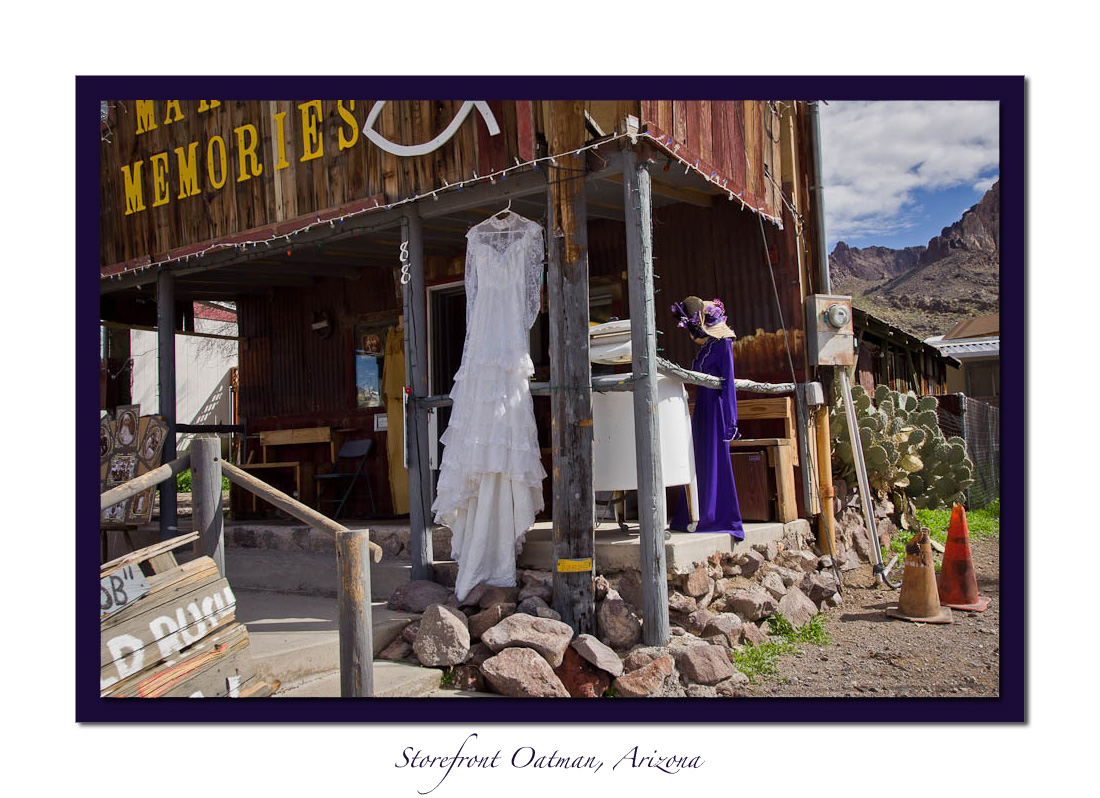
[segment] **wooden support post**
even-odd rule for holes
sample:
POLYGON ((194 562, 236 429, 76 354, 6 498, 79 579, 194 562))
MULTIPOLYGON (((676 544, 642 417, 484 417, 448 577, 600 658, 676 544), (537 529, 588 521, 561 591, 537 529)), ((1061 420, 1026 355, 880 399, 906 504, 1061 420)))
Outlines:
POLYGON ((650 175, 646 164, 638 164, 634 150, 624 148, 623 181, 626 221, 628 286, 631 323, 632 370, 635 380, 633 393, 637 460, 638 510, 640 529, 640 559, 643 609, 643 633, 645 644, 652 646, 666 645, 670 639, 664 531, 665 495, 662 470, 657 392, 658 365, 656 352, 652 244, 652 212, 650 175))
POLYGON ((818 542, 821 549, 828 553, 835 561, 836 557, 834 500, 835 493, 833 481, 831 458, 831 437, 828 404, 819 409, 816 419, 816 435, 819 488, 821 500, 821 526, 819 530, 818 542))
MULTIPOLYGON (((174 279, 171 273, 162 267, 157 276, 158 383, 159 399, 158 413, 165 419, 166 428, 162 458, 165 462, 173 460, 177 457, 176 431, 175 321, 174 279)), ((161 539, 166 540, 176 537, 178 533, 177 500, 176 484, 174 480, 166 480, 159 485, 159 526, 161 539)))
POLYGON ((200 534, 200 539, 194 543, 195 556, 208 556, 214 560, 221 575, 225 576, 222 498, 222 478, 220 440, 217 436, 204 435, 193 438, 191 445, 193 518, 194 530, 200 534))
MULTIPOLYGON (((593 421, 589 343, 589 276, 586 199, 582 159, 562 157, 563 163, 551 168, 548 203, 550 261, 547 278, 550 298, 550 343, 553 471, 553 584, 552 607, 578 634, 595 632, 595 506, 593 484, 593 421)), ((562 152, 573 149, 585 140, 583 104, 575 102, 552 102, 550 118, 550 152, 562 152)))
POLYGON ((423 253, 422 220, 416 207, 412 206, 405 216, 403 231, 403 256, 408 278, 404 294, 406 385, 411 391, 406 408, 406 445, 408 453, 409 479, 411 579, 416 580, 433 580, 432 501, 432 480, 430 472, 428 410, 420 405, 418 400, 428 395, 428 376, 426 322, 426 296, 423 253))
POLYGON ((371 597, 369 539, 367 530, 342 530, 336 534, 337 563, 339 579, 339 650, 341 698, 373 697, 373 636, 370 606, 371 597))

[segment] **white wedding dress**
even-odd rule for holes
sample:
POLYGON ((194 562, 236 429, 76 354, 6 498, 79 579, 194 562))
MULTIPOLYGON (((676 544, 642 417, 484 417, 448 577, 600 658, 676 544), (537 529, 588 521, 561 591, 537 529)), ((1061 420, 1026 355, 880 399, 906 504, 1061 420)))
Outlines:
POLYGON ((433 511, 436 522, 452 529, 451 552, 458 565, 455 593, 461 601, 479 583, 501 586, 515 586, 515 558, 537 513, 543 509, 542 482, 546 475, 542 466, 529 382, 534 370, 529 351, 529 331, 540 308, 540 291, 544 257, 542 226, 509 211, 503 217, 493 216, 467 232, 466 274, 467 328, 461 364, 451 393, 452 411, 448 427, 440 439, 444 447, 433 511))

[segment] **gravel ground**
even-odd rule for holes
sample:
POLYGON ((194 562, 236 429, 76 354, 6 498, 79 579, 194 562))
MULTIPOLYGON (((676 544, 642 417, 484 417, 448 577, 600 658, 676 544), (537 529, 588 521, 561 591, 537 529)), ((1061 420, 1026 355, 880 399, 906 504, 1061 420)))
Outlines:
MULTIPOLYGON (((971 540, 980 597, 991 598, 989 608, 983 613, 953 611, 953 624, 920 624, 892 619, 884 613, 887 606, 897 604, 899 593, 874 582, 870 564, 844 574, 843 604, 827 614, 826 626, 832 642, 822 647, 801 643, 798 653, 781 658, 776 677, 760 678, 746 692, 753 696, 806 697, 979 697, 999 695, 999 540, 971 540)), ((903 564, 897 565, 891 576, 901 577, 903 564)))

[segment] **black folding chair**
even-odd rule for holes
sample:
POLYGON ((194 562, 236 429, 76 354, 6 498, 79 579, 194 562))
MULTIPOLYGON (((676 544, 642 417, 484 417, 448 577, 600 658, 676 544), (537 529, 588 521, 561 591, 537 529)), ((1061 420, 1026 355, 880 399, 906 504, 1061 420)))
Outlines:
POLYGON ((360 477, 364 477, 370 499, 372 516, 376 511, 369 475, 365 473, 366 463, 374 449, 374 441, 369 439, 344 442, 339 451, 331 473, 315 474, 317 489, 317 509, 322 510, 324 504, 338 504, 332 519, 339 518, 360 477), (345 480, 349 483, 340 498, 323 498, 324 486, 331 483, 339 490, 340 483, 345 480), (355 461, 355 471, 340 471, 340 464, 346 461, 355 461))

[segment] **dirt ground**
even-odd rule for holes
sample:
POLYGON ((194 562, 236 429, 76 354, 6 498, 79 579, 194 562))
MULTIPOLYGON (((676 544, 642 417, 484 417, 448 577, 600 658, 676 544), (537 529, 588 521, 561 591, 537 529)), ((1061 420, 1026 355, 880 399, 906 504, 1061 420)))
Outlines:
MULTIPOLYGON (((897 605, 898 592, 874 582, 870 564, 844 574, 843 604, 827 614, 826 626, 832 642, 823 647, 802 643, 798 653, 780 658, 778 676, 759 680, 746 691, 752 696, 791 697, 982 697, 999 695, 999 540, 971 540, 979 595, 992 599, 985 613, 954 611, 952 624, 918 624, 893 619, 883 612, 888 605, 897 605)), ((900 563, 890 575, 900 577, 904 569, 900 563)))

